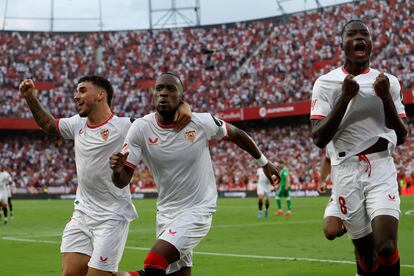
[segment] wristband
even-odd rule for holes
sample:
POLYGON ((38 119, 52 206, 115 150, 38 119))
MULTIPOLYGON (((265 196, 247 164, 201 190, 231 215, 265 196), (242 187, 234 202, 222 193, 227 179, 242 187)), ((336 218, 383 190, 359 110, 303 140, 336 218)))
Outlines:
POLYGON ((268 164, 268 161, 266 157, 262 154, 261 155, 259 159, 256 159, 256 160, 261 167, 262 167, 268 164))

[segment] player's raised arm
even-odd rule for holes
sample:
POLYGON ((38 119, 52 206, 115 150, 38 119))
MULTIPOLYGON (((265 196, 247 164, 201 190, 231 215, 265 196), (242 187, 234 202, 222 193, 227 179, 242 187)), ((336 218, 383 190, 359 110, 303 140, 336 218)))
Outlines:
POLYGON ((35 87, 34 82, 30 79, 26 79, 20 83, 19 87, 19 91, 26 101, 31 111, 36 122, 42 130, 48 134, 53 135, 57 135, 58 133, 56 129, 56 120, 50 113, 46 111, 37 98, 34 93, 35 91, 35 87))
POLYGON ((260 150, 255 142, 247 133, 240 129, 228 123, 227 122, 228 139, 237 145, 242 149, 250 154, 259 164, 263 169, 266 176, 273 185, 280 181, 280 174, 279 176, 280 167, 276 166, 267 160, 260 150))
POLYGON ((134 169, 126 165, 129 152, 123 153, 119 152, 111 154, 110 161, 109 160, 110 167, 113 171, 112 176, 112 180, 116 187, 121 188, 123 188, 128 185, 131 180, 133 175, 134 169))

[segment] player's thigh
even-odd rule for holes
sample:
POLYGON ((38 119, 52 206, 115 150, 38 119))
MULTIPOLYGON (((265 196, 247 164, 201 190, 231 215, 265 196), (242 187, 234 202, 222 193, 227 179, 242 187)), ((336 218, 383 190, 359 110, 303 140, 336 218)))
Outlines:
POLYGON ((366 174, 364 170, 360 167, 358 162, 349 162, 339 165, 332 166, 332 177, 334 185, 335 195, 334 199, 341 214, 341 218, 344 222, 344 224, 348 231, 350 238, 354 240, 359 239, 366 236, 372 232, 370 220, 365 207, 365 197, 363 185, 363 180, 365 180, 366 174))
POLYGON ((71 218, 67 223, 63 232, 62 237, 62 241, 60 249, 61 253, 79 253, 84 255, 91 256, 93 250, 92 239, 92 235, 85 219, 85 214, 77 210, 75 210, 71 218))
POLYGON ((365 184, 364 182, 366 198, 366 208, 372 222, 377 216, 391 216, 398 220, 400 213, 400 199, 398 189, 397 174, 392 157, 388 157, 372 161, 372 170, 371 175, 365 184))
POLYGON ((93 252, 90 260, 88 264, 89 267, 98 270, 110 272, 116 272, 124 250, 128 234, 129 222, 125 221, 111 220, 100 222, 98 225, 94 225, 93 232, 93 252))
POLYGON ((61 255, 62 267, 62 276, 75 276, 86 275, 88 271, 88 264, 90 257, 90 256, 84 254, 71 252, 72 253, 62 253, 61 255))
POLYGON ((201 212, 189 210, 173 218, 169 218, 160 214, 157 215, 157 235, 158 239, 168 242, 176 248, 180 255, 180 259, 177 261, 170 264, 167 270, 169 274, 179 271, 185 267, 192 267, 192 251, 207 234, 211 227, 212 217, 212 213, 201 212))

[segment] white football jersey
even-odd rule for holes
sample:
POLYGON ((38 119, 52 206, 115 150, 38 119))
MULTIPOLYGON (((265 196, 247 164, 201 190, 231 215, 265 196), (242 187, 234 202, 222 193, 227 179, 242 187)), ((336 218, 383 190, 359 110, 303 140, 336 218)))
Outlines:
POLYGON ((131 221, 137 217, 135 208, 132 203, 129 185, 121 189, 117 188, 113 183, 111 178, 112 172, 109 165, 109 159, 112 154, 121 150, 122 144, 131 125, 130 118, 122 118, 112 115, 103 123, 97 126, 89 126, 87 123, 87 118, 76 115, 72 117, 57 120, 57 128, 61 136, 65 138, 74 140, 78 184, 75 202, 75 208, 95 218, 101 218, 102 220, 115 219, 119 220, 124 219, 131 221))
POLYGON ((12 183, 12 179, 10 174, 6 171, 2 171, 4 172, 0 172, 0 193, 3 193, 8 194, 7 186, 11 184, 12 183))
MULTIPOLYGON (((373 87, 376 77, 381 73, 377 70, 370 68, 359 75, 355 76, 354 80, 359 84, 359 92, 350 102, 343 118, 335 135, 332 140, 333 146, 333 151, 331 156, 331 164, 336 165, 366 149, 373 145, 381 137, 387 139, 391 144, 390 150, 394 149, 397 143, 397 139, 395 131, 386 127, 385 122, 385 115, 382 100, 375 93, 373 87)), ((312 91, 311 114, 311 119, 323 119, 330 113, 342 93, 342 85, 343 81, 348 74, 344 68, 340 67, 318 78, 315 83, 312 91)), ((406 117, 405 111, 401 96, 401 88, 397 78, 391 74, 386 74, 390 82, 390 92, 397 111, 400 117, 406 117)))
POLYGON ((136 120, 132 125, 129 131, 123 147, 123 152, 129 152, 127 163, 131 168, 136 168, 142 158, 151 171, 158 189, 158 198, 157 207, 158 211, 164 214, 173 216, 188 209, 212 212, 216 210, 217 191, 214 173, 208 145, 208 141, 212 139, 219 139, 227 136, 226 123, 207 113, 193 113, 191 122, 182 130, 178 133, 170 126, 163 126, 157 122, 155 112, 136 120))

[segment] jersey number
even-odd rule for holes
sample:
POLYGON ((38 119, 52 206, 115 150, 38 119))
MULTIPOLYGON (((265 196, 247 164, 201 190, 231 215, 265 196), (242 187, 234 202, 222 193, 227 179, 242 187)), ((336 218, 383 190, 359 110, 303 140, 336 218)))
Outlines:
POLYGON ((340 196, 338 199, 340 207, 340 209, 343 214, 347 214, 347 209, 346 202, 344 197, 340 196))

